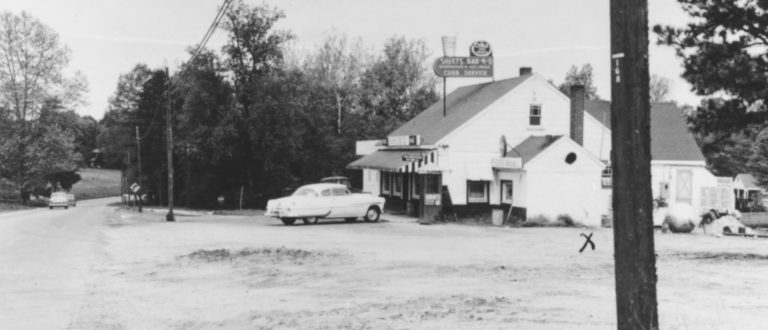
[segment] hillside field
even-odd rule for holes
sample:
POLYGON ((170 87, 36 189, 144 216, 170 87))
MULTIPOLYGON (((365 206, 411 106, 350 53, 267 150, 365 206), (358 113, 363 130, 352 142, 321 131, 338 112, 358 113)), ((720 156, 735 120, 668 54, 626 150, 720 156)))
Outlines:
POLYGON ((81 200, 115 196, 119 196, 121 187, 120 182, 120 170, 85 168, 78 171, 82 179, 73 186, 71 192, 76 195, 77 200, 81 200))

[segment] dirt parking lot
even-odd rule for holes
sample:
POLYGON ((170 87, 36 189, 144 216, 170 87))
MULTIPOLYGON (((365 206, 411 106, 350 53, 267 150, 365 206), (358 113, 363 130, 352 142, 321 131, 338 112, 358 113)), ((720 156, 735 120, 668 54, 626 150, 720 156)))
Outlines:
MULTIPOLYGON (((72 317, 71 328, 95 329, 409 329, 615 329, 612 235, 611 229, 589 228, 503 228, 462 225, 423 225, 396 221, 375 223, 351 223, 337 222, 287 227, 275 220, 259 216, 178 216, 176 223, 161 222, 162 214, 117 210, 106 213, 107 220, 99 238, 104 243, 90 281, 88 298, 72 317), (579 234, 594 232, 595 249, 578 252, 585 240, 579 234)), ((765 329, 768 301, 768 240, 659 233, 656 237, 660 323, 662 329, 765 329)))

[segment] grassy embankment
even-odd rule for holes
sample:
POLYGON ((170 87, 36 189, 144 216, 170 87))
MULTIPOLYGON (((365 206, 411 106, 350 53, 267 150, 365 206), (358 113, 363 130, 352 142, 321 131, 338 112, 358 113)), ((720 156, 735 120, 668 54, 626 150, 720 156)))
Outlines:
MULTIPOLYGON (((85 168, 78 171, 81 176, 81 180, 73 186, 71 192, 75 195, 77 200, 82 200, 114 196, 120 196, 120 170, 99 169, 85 168)), ((0 212, 17 210, 30 208, 34 206, 46 206, 48 202, 44 200, 32 201, 31 206, 8 202, 4 202, 4 200, 14 200, 18 198, 18 193, 11 182, 0 182, 0 212)))
POLYGON ((76 195, 77 200, 100 198, 120 195, 120 170, 101 169, 85 168, 78 171, 82 179, 73 186, 71 192, 76 195))

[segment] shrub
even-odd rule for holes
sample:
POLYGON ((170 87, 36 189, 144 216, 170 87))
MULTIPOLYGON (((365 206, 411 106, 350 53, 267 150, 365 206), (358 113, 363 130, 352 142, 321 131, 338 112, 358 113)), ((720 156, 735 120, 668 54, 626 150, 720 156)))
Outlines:
POLYGON ((557 218, 557 222, 561 224, 561 226, 566 227, 573 227, 577 224, 576 223, 570 215, 566 214, 559 214, 557 218))
POLYGON ((527 220, 521 223, 520 224, 521 227, 545 227, 552 226, 552 222, 550 218, 544 215, 537 215, 527 219, 527 220))
POLYGON ((562 214, 557 217, 556 221, 553 221, 548 217, 544 215, 538 215, 528 218, 526 221, 519 224, 522 227, 573 227, 577 224, 570 215, 566 214, 562 214))

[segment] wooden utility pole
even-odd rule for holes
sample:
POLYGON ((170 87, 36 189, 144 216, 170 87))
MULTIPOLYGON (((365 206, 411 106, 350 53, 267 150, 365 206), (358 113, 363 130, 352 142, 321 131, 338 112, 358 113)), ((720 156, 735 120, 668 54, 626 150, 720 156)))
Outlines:
MULTIPOLYGON (((135 126, 135 130, 137 147, 137 164, 138 162, 137 171, 137 183, 142 190, 141 173, 141 148, 139 132, 139 126, 135 126)), ((139 213, 142 213, 142 199, 140 189, 139 192, 133 193, 137 196, 138 208, 139 213)))
POLYGON ((656 278, 652 213, 649 81, 648 58, 648 31, 647 0, 610 0, 612 89, 611 118, 612 137, 613 203, 615 275, 618 329, 658 329, 656 278))
POLYGON ((166 68, 166 74, 168 78, 167 96, 168 100, 166 116, 167 136, 166 135, 167 145, 167 157, 168 189, 168 212, 166 215, 166 221, 171 222, 175 221, 173 210, 174 195, 173 178, 174 174, 173 167, 173 141, 171 111, 171 84, 169 70, 166 68))

